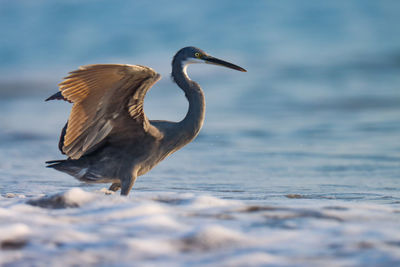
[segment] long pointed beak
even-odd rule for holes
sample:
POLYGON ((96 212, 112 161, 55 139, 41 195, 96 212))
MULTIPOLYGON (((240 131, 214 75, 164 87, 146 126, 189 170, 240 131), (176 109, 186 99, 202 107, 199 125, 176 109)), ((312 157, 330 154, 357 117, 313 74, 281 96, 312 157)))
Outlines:
POLYGON ((241 67, 223 60, 211 56, 207 56, 202 58, 205 62, 205 63, 217 65, 226 67, 243 72, 248 72, 243 68, 241 67))

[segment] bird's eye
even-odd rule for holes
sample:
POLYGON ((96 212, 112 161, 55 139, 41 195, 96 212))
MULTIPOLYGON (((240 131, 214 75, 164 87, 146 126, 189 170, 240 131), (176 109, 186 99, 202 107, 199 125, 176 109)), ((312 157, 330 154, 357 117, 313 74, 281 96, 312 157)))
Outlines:
POLYGON ((195 55, 196 58, 201 58, 201 57, 200 53, 196 52, 195 55))

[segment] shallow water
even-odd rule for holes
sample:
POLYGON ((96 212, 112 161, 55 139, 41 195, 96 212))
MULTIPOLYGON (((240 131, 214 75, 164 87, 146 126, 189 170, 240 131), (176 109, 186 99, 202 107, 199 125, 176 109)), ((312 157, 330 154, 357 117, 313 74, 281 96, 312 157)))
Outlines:
POLYGON ((4 1, 0 10, 2 36, 6 36, 0 44, 0 246, 0 265, 109 265, 178 266, 322 266, 394 266, 400 264, 400 52, 399 5, 397 1, 352 1, 329 3, 292 1, 284 3, 267 2, 237 3, 207 1, 201 5, 154 2, 165 12, 153 12, 154 5, 117 1, 111 6, 105 2, 41 1, 35 3, 4 1), (44 161, 62 158, 57 148, 59 134, 69 112, 70 104, 55 101, 46 103, 42 100, 56 90, 56 85, 69 70, 88 63, 113 62, 150 65, 165 77, 149 91, 144 109, 150 119, 180 120, 184 116, 187 106, 184 96, 168 78, 170 59, 175 51, 184 45, 196 45, 216 56, 229 60, 249 70, 246 74, 209 66, 190 66, 189 75, 201 84, 206 93, 207 111, 204 127, 196 140, 167 159, 146 175, 138 179, 130 196, 105 195, 105 185, 85 185, 64 174, 45 168, 44 161), (198 10, 185 24, 180 23, 193 10, 198 10), (17 33, 24 33, 29 37, 23 43, 17 33))

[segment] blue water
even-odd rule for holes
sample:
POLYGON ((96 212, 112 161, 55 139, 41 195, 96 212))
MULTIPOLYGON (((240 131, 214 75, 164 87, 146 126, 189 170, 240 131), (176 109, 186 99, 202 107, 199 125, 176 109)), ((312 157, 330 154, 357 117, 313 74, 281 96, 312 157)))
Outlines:
MULTIPOLYGON (((155 1, 147 2, 125 1, 4 1, 0 2, 0 193, 0 228, 16 224, 9 232, 23 233, 28 245, 16 250, 0 250, 5 263, 25 263, 30 259, 39 264, 45 264, 42 258, 56 259, 59 251, 45 249, 49 236, 40 227, 48 216, 71 216, 72 221, 84 218, 79 210, 103 216, 115 210, 146 207, 148 201, 157 206, 162 198, 173 199, 162 204, 174 220, 183 221, 186 226, 176 233, 183 241, 191 233, 202 236, 204 220, 186 219, 197 200, 205 196, 212 198, 209 209, 199 211, 202 215, 215 214, 206 222, 219 227, 232 227, 238 233, 256 237, 259 228, 262 242, 229 250, 212 252, 196 251, 192 261, 190 252, 178 250, 168 256, 162 253, 151 260, 134 256, 123 259, 153 265, 165 258, 170 266, 217 264, 240 267, 243 262, 259 266, 264 264, 310 266, 329 260, 333 266, 392 266, 400 261, 400 212, 400 2, 396 1, 230 1, 155 1), (111 202, 98 191, 107 185, 85 185, 64 174, 44 168, 44 161, 63 158, 57 148, 59 133, 68 117, 70 104, 58 102, 46 103, 42 101, 57 89, 57 83, 70 71, 81 65, 97 63, 123 63, 149 65, 164 76, 147 94, 144 110, 150 119, 181 120, 186 113, 187 104, 183 94, 169 78, 171 58, 178 49, 188 45, 194 45, 217 57, 230 61, 247 69, 247 74, 207 65, 189 66, 189 75, 202 86, 206 94, 207 112, 204 127, 196 140, 167 159, 149 173, 138 179, 127 204, 114 195, 111 202), (72 211, 32 210, 26 200, 68 192, 73 186, 97 194, 95 202, 72 211), (265 207, 248 218, 235 213, 238 203, 246 207, 265 207), (326 210, 336 210, 335 225, 325 226, 326 210), (227 200, 226 209, 215 210, 213 204, 227 200), (228 213, 236 219, 231 223, 220 219, 228 213), (233 255, 244 255, 235 262, 223 261, 233 255), (38 215, 38 222, 31 227, 28 219, 38 215), (31 254, 38 249, 43 252, 36 257, 31 254), (296 237, 278 239, 282 234, 296 237), (311 243, 299 242, 305 236, 311 243), (269 242, 268 235, 277 242, 269 242), (320 237, 325 240, 320 247, 320 237)), ((101 257, 89 253, 96 245, 71 235, 66 251, 84 248, 76 261, 92 264, 86 257, 101 257)), ((134 231, 138 243, 158 244, 153 239, 164 238, 166 233, 155 231, 146 239, 140 229, 134 231)), ((85 234, 100 226, 93 220, 83 228, 73 224, 66 228, 85 234)), ((109 264, 116 264, 115 258, 123 254, 123 249, 103 260, 109 264)), ((105 249, 116 245, 102 240, 99 244, 105 249)), ((123 215, 115 224, 126 228, 123 215)), ((133 214, 129 219, 134 222, 140 218, 133 214)), ((115 238, 125 238, 122 230, 115 238)), ((7 239, 0 233, 0 242, 7 239)), ((56 232, 66 229, 54 227, 56 232)))

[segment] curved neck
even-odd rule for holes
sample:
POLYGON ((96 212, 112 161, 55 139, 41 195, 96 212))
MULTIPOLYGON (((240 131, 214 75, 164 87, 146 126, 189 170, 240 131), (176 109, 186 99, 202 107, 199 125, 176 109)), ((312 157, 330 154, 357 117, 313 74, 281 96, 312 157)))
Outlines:
POLYGON ((182 67, 181 62, 176 62, 173 65, 172 76, 174 80, 180 88, 184 91, 185 95, 189 102, 189 108, 187 113, 184 119, 180 122, 178 124, 179 129, 182 134, 181 139, 185 144, 189 142, 195 138, 199 132, 203 124, 205 115, 205 100, 203 92, 200 86, 189 78, 186 73, 186 69, 187 65, 182 67))

